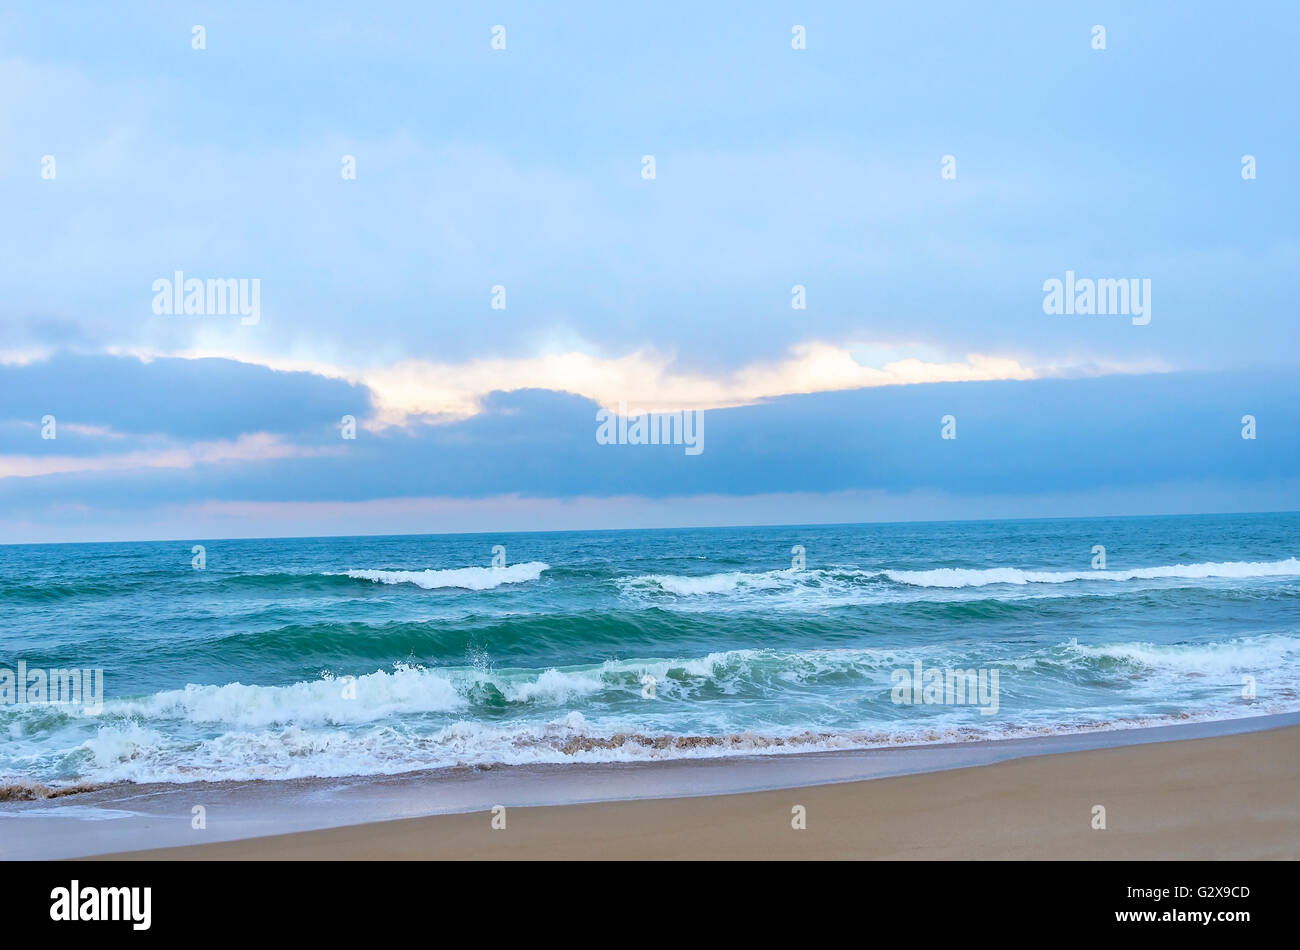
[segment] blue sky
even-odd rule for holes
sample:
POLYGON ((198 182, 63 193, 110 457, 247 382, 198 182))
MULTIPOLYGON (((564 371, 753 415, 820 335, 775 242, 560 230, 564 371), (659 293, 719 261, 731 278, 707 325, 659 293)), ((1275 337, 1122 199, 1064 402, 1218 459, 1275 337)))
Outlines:
POLYGON ((1300 202, 1294 99, 1300 14, 1291 3, 1262 3, 1235 10, 1200 3, 798 4, 495 4, 485 9, 406 4, 292 6, 132 4, 120 9, 17 3, 0 10, 0 326, 0 541, 380 532, 1295 508, 1300 202), (595 410, 622 401, 643 408, 706 410, 706 451, 595 444, 595 410), (1043 313, 1043 282, 1065 276, 1151 280, 1151 320, 1043 313), (260 318, 154 314, 153 283, 176 273, 260 281, 260 318), (957 416, 958 439, 939 439, 939 416, 957 416), (342 415, 359 419, 357 440, 339 438, 342 415), (1258 439, 1241 439, 1241 416, 1258 417, 1258 439), (44 415, 58 419, 57 439, 40 438, 44 415), (807 49, 791 49, 793 25, 806 27, 807 49), (791 309, 793 286, 806 287, 807 309, 791 309), (493 26, 505 26, 506 49, 491 49, 493 26), (1242 179, 1242 156, 1254 156, 1257 178, 1242 179), (1106 49, 1092 49, 1093 26, 1106 27, 1106 49), (355 157, 356 179, 341 177, 342 156, 355 157))

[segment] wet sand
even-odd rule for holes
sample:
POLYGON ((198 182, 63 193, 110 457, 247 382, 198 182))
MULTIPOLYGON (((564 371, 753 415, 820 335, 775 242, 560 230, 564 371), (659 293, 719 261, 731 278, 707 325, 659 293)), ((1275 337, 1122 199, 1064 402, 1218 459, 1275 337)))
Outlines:
POLYGON ((973 767, 771 791, 504 809, 505 828, 495 828, 492 811, 440 815, 104 856, 120 858, 205 859, 524 859, 1294 859, 1300 856, 1300 726, 1256 732, 1038 755, 973 767), (792 828, 796 806, 805 810, 806 829, 792 828), (1105 829, 1096 829, 1095 806, 1105 808, 1105 829))

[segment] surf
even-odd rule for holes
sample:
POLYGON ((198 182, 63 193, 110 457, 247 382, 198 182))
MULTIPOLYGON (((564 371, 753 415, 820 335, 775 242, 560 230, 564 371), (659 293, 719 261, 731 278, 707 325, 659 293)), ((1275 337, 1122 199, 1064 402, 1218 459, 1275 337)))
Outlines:
POLYGON ((342 573, 349 578, 390 585, 409 584, 427 590, 454 588, 475 591, 489 590, 507 584, 519 584, 538 580, 543 572, 549 569, 551 565, 541 562, 528 562, 501 567, 486 567, 475 566, 439 570, 429 569, 421 571, 397 570, 351 570, 342 573))

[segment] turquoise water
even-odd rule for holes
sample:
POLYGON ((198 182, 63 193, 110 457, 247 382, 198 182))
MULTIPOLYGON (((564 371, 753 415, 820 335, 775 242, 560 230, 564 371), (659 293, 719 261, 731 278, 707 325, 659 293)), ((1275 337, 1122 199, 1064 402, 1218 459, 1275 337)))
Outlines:
POLYGON ((171 781, 377 774, 467 764, 625 760, 799 751, 1038 734, 1300 710, 1300 514, 481 535, 284 539, 0 547, 0 667, 103 669, 103 708, 35 703, 0 705, 0 782, 171 781), (997 673, 997 704, 896 702, 898 672, 973 668, 997 673), (1106 569, 1093 569, 1093 545, 1106 546, 1106 569), (192 567, 194 543, 206 547, 205 569, 192 567), (505 568, 491 566, 497 544, 505 546, 505 568), (805 565, 792 568, 795 544, 804 548, 805 565))

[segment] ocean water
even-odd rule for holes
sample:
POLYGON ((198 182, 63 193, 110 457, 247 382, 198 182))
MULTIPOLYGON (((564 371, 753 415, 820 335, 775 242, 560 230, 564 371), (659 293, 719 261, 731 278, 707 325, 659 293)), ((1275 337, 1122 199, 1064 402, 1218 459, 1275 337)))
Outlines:
POLYGON ((1300 513, 1251 515, 477 535, 280 539, 0 547, 0 669, 103 669, 103 706, 0 703, 0 787, 384 774, 431 768, 509 763, 618 761, 791 752, 1010 737, 1300 710, 1300 513), (975 669, 997 674, 996 703, 897 702, 902 673, 975 669), (192 544, 206 547, 205 569, 192 567, 192 544), (1106 569, 1093 568, 1094 544, 1106 547, 1106 569), (504 545, 506 567, 492 567, 493 545, 504 545))

